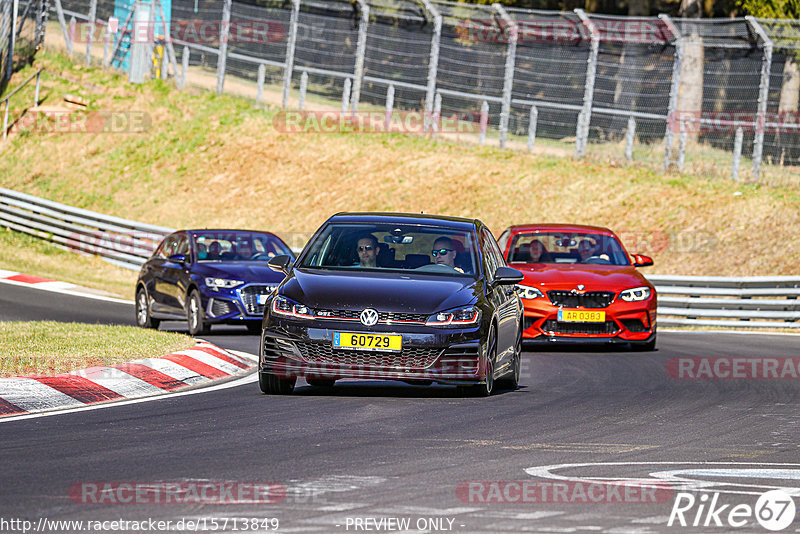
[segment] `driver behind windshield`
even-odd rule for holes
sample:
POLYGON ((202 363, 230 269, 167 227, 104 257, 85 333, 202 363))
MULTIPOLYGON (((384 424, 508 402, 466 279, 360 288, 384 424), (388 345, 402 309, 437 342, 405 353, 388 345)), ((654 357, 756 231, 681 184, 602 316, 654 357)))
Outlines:
POLYGON ((434 242, 431 254, 433 258, 433 263, 439 265, 445 265, 463 274, 464 271, 458 267, 455 266, 455 260, 457 253, 456 249, 454 247, 452 239, 445 237, 440 237, 434 242))
POLYGON ((358 239, 356 246, 356 250, 359 260, 359 266, 377 268, 378 240, 373 234, 366 234, 358 239))

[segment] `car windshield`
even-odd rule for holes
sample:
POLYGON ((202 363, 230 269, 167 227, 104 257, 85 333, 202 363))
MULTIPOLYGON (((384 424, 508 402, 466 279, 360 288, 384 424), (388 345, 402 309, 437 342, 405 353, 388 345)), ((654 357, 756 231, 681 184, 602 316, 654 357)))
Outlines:
POLYGON ((509 249, 508 263, 600 264, 622 266, 630 265, 628 258, 618 240, 614 236, 592 233, 537 232, 533 233, 522 233, 514 235, 509 249))
POLYGON ((286 254, 292 256, 291 250, 278 238, 272 235, 254 232, 236 231, 204 231, 193 233, 198 261, 205 262, 257 261, 268 260, 275 256, 286 254))
POLYGON ((333 223, 327 225, 310 244, 298 267, 332 270, 384 270, 421 272, 451 276, 476 276, 479 271, 475 238, 472 232, 443 227, 399 224, 355 224, 333 223))

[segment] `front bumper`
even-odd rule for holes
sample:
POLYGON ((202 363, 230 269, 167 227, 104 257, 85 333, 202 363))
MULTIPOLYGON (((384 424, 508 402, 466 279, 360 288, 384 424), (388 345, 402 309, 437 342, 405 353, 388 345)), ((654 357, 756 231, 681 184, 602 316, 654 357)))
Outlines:
POLYGON ((202 288, 202 302, 207 322, 212 323, 242 324, 246 322, 261 321, 263 316, 265 298, 274 291, 277 284, 248 283, 232 289, 212 289, 206 286, 202 288))
POLYGON ((656 300, 654 296, 644 301, 638 302, 613 301, 607 308, 591 308, 592 311, 605 311, 605 322, 597 323, 565 323, 558 320, 559 307, 544 299, 524 300, 523 340, 527 342, 604 343, 648 343, 656 333, 656 300))
POLYGON ((330 324, 325 326, 305 327, 297 325, 287 325, 281 328, 268 328, 262 333, 259 366, 261 372, 287 378, 302 376, 314 378, 356 378, 398 380, 417 380, 432 381, 445 384, 476 384, 485 382, 487 365, 482 350, 478 329, 449 331, 431 328, 421 328, 412 330, 408 328, 377 327, 363 332, 368 334, 385 333, 402 334, 402 349, 398 352, 369 351, 333 348, 332 341, 334 331, 362 332, 352 324, 342 325, 330 324))

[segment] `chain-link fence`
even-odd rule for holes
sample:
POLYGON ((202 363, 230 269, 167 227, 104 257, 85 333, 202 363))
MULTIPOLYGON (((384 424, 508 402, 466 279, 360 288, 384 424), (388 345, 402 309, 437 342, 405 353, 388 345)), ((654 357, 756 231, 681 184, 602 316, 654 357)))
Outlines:
POLYGON ((165 9, 169 32, 156 17, 151 37, 158 39, 169 33, 176 52, 171 74, 183 80, 187 68, 201 68, 216 76, 217 91, 224 91, 226 76, 258 84, 258 95, 273 88, 284 107, 340 106, 345 113, 418 113, 424 117, 424 130, 434 135, 449 133, 530 150, 644 162, 658 169, 721 173, 740 180, 800 184, 800 129, 797 110, 800 97, 800 21, 751 19, 673 19, 669 17, 626 17, 508 8, 429 0, 287 0, 62 0, 65 40, 76 34, 67 17, 108 27, 108 15, 116 18, 120 29, 107 37, 112 62, 126 54, 124 45, 136 31, 132 11, 153 1, 165 9))
POLYGON ((11 77, 12 72, 31 62, 36 52, 43 42, 45 31, 48 8, 48 0, 0 0, 0 94, 11 77))

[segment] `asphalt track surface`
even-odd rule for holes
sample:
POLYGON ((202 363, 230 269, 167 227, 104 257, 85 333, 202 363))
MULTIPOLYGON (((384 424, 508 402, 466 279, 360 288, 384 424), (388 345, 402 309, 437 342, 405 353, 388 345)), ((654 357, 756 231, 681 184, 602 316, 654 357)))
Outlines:
MULTIPOLYGON (((227 518, 227 532, 243 531, 242 518, 278 518, 281 532, 399 532, 397 528, 377 529, 379 518, 409 519, 409 532, 726 532, 732 527, 691 526, 697 506, 686 513, 687 528, 667 526, 675 495, 643 503, 634 495, 617 501, 612 490, 602 495, 615 502, 589 502, 571 487, 557 502, 541 502, 541 489, 555 476, 622 479, 682 476, 690 489, 711 481, 721 503, 755 505, 758 493, 773 487, 800 489, 800 379, 677 380, 667 375, 667 361, 679 357, 790 357, 800 355, 800 336, 779 336, 661 332, 657 352, 562 350, 525 352, 522 388, 486 399, 457 397, 454 387, 347 381, 328 391, 299 383, 294 395, 283 397, 262 396, 254 381, 226 389, 102 409, 0 423, 0 532, 18 532, 2 519, 112 521, 173 520, 200 520, 198 531, 219 531, 227 518), (150 503, 145 496, 130 504, 108 497, 103 504, 84 503, 80 484, 182 482, 188 486, 227 481, 243 484, 277 483, 287 491, 281 503, 200 504, 193 502, 150 503), (491 489, 459 493, 469 481, 520 481, 539 484, 534 502, 520 502, 519 492, 510 491, 504 502, 482 502, 491 489)), ((133 307, 5 285, 0 286, 0 320, 48 319, 133 324, 133 307)), ((219 328, 206 338, 223 347, 256 353, 258 340, 243 329, 219 328)), ((768 532, 752 519, 740 532, 768 532)), ((47 532, 80 532, 88 530, 57 528, 46 522, 47 532)), ((107 522, 104 532, 134 531, 107 522)), ((167 329, 186 330, 181 323, 166 323, 167 329)), ((799 531, 800 517, 786 531, 799 531)))

